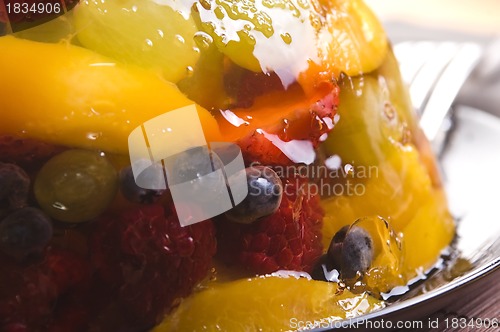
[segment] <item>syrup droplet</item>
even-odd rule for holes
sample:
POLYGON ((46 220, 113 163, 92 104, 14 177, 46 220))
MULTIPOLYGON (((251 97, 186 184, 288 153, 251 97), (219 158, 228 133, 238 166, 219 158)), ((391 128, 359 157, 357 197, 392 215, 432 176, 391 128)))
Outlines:
POLYGON ((280 35, 283 41, 288 45, 292 43, 292 38, 290 34, 288 33, 283 33, 280 35))

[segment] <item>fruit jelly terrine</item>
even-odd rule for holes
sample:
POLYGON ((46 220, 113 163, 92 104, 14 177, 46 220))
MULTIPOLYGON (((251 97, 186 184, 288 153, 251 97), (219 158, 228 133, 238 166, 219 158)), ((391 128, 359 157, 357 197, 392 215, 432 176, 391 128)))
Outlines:
POLYGON ((0 38, 0 331, 214 331, 293 330, 329 324, 382 308, 388 293, 431 268, 454 237, 454 226, 430 148, 417 123, 390 46, 380 23, 361 0, 205 0, 201 1, 89 0, 67 7, 64 14, 24 31, 2 22, 14 32, 0 38))

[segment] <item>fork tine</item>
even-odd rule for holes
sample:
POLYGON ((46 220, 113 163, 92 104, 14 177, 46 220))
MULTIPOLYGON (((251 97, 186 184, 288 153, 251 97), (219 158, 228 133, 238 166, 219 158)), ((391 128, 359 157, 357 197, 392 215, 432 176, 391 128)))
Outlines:
POLYGON ((401 75, 406 83, 410 84, 414 79, 418 72, 424 64, 431 56, 437 45, 433 42, 421 41, 423 42, 402 42, 395 45, 394 50, 395 55, 399 62, 401 75))
POLYGON ((403 79, 409 86, 409 92, 413 105, 420 117, 420 124, 427 137, 431 142, 435 152, 439 153, 442 148, 448 129, 444 129, 449 110, 460 89, 478 62, 482 54, 482 49, 478 44, 470 43, 440 42, 417 41, 400 43, 394 46, 394 51, 400 64, 400 68, 403 79))
POLYGON ((420 124, 429 140, 433 141, 437 136, 444 119, 445 119, 449 109, 463 84, 480 59, 482 52, 480 45, 469 43, 465 43, 461 45, 453 58, 439 76, 439 80, 434 85, 426 105, 421 114, 420 124))

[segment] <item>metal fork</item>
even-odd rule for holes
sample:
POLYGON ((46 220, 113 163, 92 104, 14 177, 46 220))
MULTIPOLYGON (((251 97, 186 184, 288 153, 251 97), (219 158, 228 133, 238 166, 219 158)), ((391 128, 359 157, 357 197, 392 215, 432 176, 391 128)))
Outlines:
POLYGON ((442 147, 447 130, 450 126, 446 126, 450 108, 461 88, 478 62, 483 52, 482 47, 477 44, 471 43, 443 42, 418 41, 414 42, 402 42, 394 46, 394 52, 400 64, 400 68, 403 79, 409 86, 409 92, 413 105, 420 117, 420 124, 424 132, 432 144, 435 152, 439 153, 442 147))

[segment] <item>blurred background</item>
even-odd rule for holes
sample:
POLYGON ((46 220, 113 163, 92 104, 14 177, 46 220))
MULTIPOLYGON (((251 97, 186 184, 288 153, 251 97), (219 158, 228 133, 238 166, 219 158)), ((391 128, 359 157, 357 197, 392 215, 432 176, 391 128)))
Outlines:
POLYGON ((410 36, 437 39, 445 37, 464 38, 476 38, 483 41, 496 37, 500 37, 500 0, 365 0, 385 23, 388 31, 395 41, 410 36), (431 31, 440 33, 429 34, 431 31))
POLYGON ((500 53, 500 0, 364 0, 382 20, 390 39, 394 43, 410 40, 442 40, 472 42, 480 44, 484 50, 484 55, 481 61, 461 91, 457 99, 457 103, 478 108, 500 116, 500 53))

